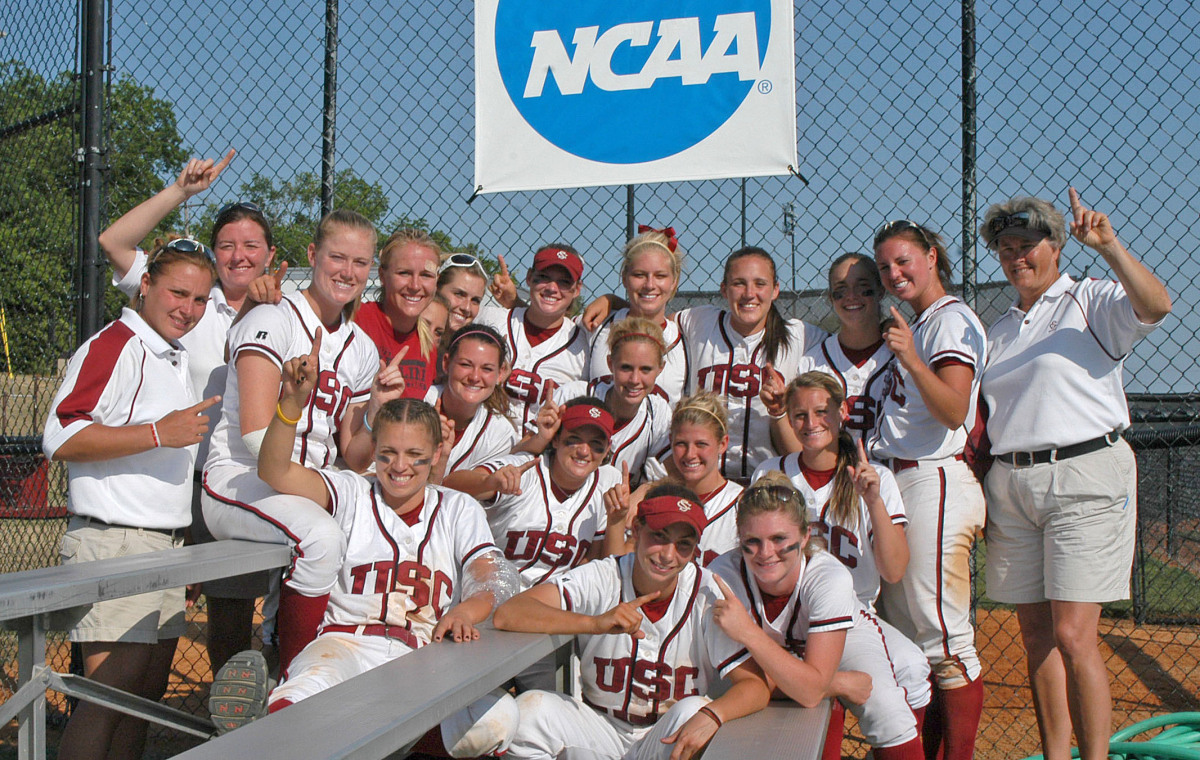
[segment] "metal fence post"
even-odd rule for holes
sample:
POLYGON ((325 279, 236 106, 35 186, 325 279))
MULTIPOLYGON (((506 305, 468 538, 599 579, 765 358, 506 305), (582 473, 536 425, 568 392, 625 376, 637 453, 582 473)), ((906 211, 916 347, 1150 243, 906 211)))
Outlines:
POLYGON ((104 56, 105 0, 84 0, 80 26, 82 61, 82 92, 81 147, 76 159, 81 163, 80 172, 79 273, 78 277, 80 297, 77 324, 78 339, 81 343, 102 327, 104 283, 102 277, 104 263, 100 255, 98 240, 102 198, 102 177, 104 146, 104 56))
POLYGON ((321 214, 322 218, 334 209, 336 117, 338 32, 338 0, 326 0, 325 27, 325 58, 324 62, 322 152, 321 214))
POLYGON ((976 91, 977 73, 975 57, 976 49, 975 9, 973 0, 963 0, 962 5, 962 178, 962 224, 961 237, 963 280, 963 299, 973 310, 978 311, 977 299, 974 221, 976 217, 977 192, 976 171, 976 91))

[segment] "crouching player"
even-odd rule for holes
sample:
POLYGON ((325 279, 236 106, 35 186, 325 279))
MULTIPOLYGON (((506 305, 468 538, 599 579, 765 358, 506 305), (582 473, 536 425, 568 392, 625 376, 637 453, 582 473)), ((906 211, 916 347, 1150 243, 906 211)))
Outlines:
MULTIPOLYGON (((373 430, 376 476, 370 479, 349 471, 311 470, 291 460, 296 423, 318 375, 313 356, 293 358, 285 365, 283 394, 259 452, 258 477, 281 493, 304 497, 329 510, 347 536, 347 550, 319 634, 292 661, 281 684, 266 698, 265 665, 256 651, 234 656, 243 667, 224 668, 213 688, 209 709, 219 730, 230 730, 269 711, 274 712, 432 642, 478 640, 476 626, 488 617, 496 603, 509 598, 519 587, 516 572, 494 545, 481 505, 469 496, 428 484, 441 444, 441 419, 431 405, 412 399, 389 400, 376 415, 373 430)), ((516 706, 508 694, 491 694, 444 722, 441 737, 451 756, 466 757, 502 750, 516 722, 516 706), (490 718, 473 731, 467 730, 484 712, 490 718), (494 731, 498 721, 506 730, 494 731)))
POLYGON ((634 527, 635 552, 619 557, 606 557, 569 570, 510 599, 498 608, 493 622, 500 629, 579 635, 583 701, 556 692, 528 691, 516 698, 521 720, 507 752, 509 758, 622 758, 687 760, 703 749, 723 722, 757 711, 767 704, 770 694, 761 671, 744 649, 723 633, 713 619, 713 604, 722 597, 713 575, 694 561, 705 521, 703 508, 692 491, 671 483, 652 487, 639 505, 634 527), (706 693, 723 676, 732 684, 724 694, 711 701, 706 693))

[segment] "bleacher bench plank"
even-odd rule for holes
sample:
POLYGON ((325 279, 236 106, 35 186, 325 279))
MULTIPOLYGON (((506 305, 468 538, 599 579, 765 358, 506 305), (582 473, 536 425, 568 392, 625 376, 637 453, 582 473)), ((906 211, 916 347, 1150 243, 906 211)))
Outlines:
POLYGON ((830 714, 830 703, 826 699, 816 708, 804 708, 791 701, 778 700, 771 703, 764 710, 737 720, 727 722, 716 734, 704 754, 704 760, 744 760, 784 758, 788 760, 819 760, 824 743, 830 714))

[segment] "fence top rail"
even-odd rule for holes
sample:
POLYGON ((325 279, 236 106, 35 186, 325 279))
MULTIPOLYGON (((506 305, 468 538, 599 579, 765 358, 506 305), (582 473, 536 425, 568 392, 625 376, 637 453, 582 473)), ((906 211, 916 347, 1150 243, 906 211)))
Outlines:
POLYGON ((377 760, 397 752, 448 717, 572 640, 572 636, 517 633, 484 629, 478 642, 430 644, 175 757, 179 760, 225 760, 230 757, 252 757, 262 760, 295 758, 377 760))
POLYGON ((291 548, 285 545, 238 541, 218 541, 212 543, 76 564, 25 571, 0 575, 0 621, 47 613, 106 600, 242 574, 286 566, 291 560, 291 548))

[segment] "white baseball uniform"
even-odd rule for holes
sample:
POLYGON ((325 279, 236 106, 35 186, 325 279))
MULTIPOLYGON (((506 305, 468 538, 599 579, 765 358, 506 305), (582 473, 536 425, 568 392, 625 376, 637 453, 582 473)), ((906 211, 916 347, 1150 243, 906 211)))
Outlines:
POLYGON ((737 547, 739 542, 738 538, 736 516, 736 505, 745 487, 732 481, 727 481, 720 489, 710 494, 699 494, 708 522, 700 540, 697 557, 703 567, 707 567, 719 556, 737 547))
MULTIPOLYGON (((610 464, 619 471, 623 463, 628 463, 632 481, 635 486, 646 477, 646 464, 649 459, 660 457, 669 450, 670 440, 671 406, 667 401, 657 395, 648 395, 641 403, 634 417, 615 429, 610 440, 610 464)), ((613 386, 609 380, 594 379, 589 381, 577 381, 557 387, 555 391, 555 402, 561 405, 572 399, 584 396, 593 396, 604 401, 613 386)))
MULTIPOLYGON (((522 718, 507 754, 514 758, 630 758, 666 760, 674 748, 659 741, 674 732, 708 701, 707 693, 722 678, 750 659, 747 650, 727 636, 712 619, 712 604, 723 595, 709 571, 689 562, 678 575, 677 585, 669 600, 660 600, 659 606, 644 605, 640 640, 627 635, 579 635, 577 639, 581 661, 582 702, 564 695, 533 690, 517 697, 522 718)), ((599 615, 638 596, 632 584, 633 553, 591 562, 554 578, 563 609, 586 615, 599 615)))
POLYGON ((822 371, 838 379, 845 394, 850 416, 845 426, 857 440, 875 429, 882 404, 884 379, 888 372, 888 364, 893 356, 885 344, 881 344, 872 355, 859 364, 848 358, 836 334, 830 336, 806 352, 799 362, 797 375, 810 371, 822 371))
POLYGON ((587 349, 587 333, 572 320, 566 319, 555 333, 535 346, 528 339, 525 318, 527 306, 508 310, 488 308, 481 309, 476 319, 478 323, 493 327, 507 343, 512 370, 504 386, 512 402, 509 416, 516 428, 521 430, 536 418, 537 412, 545 398, 546 382, 551 379, 560 385, 584 378, 587 349))
MULTIPOLYGON (((970 548, 984 521, 985 507, 981 487, 961 457, 968 433, 966 424, 950 431, 933 417, 908 373, 894 358, 884 386, 884 401, 877 430, 867 438, 866 450, 875 459, 891 466, 909 519, 907 533, 911 561, 900 584, 882 584, 880 614, 924 650, 940 688, 956 689, 978 678, 980 668, 970 617, 970 548)), ((974 422, 981 370, 987 358, 984 331, 974 313, 956 297, 946 295, 925 309, 910 325, 918 358, 934 370, 951 363, 967 366, 973 371, 967 422, 974 422)))
POLYGON ((291 662, 287 679, 271 694, 271 701, 303 699, 429 643, 435 626, 448 609, 461 602, 462 578, 473 562, 489 554, 498 555, 479 503, 463 493, 427 485, 422 506, 401 517, 386 504, 376 480, 348 471, 321 470, 330 498, 331 515, 346 536, 346 550, 318 637, 291 662))
POLYGON ((864 735, 872 747, 891 747, 917 738, 916 720, 902 687, 898 685, 887 642, 877 619, 860 604, 853 590, 853 582, 847 569, 826 552, 817 551, 803 562, 797 583, 786 599, 765 597, 737 549, 718 558, 710 568, 724 579, 763 630, 780 646, 802 659, 809 634, 846 630, 846 640, 838 670, 867 672, 872 678, 872 692, 864 705, 843 701, 844 706, 857 717, 864 735))
MULTIPOLYGON (((813 473, 804 466, 800 453, 795 453, 765 461, 754 474, 752 484, 769 471, 779 470, 788 476, 805 501, 807 516, 814 534, 822 536, 828 544, 828 553, 840 561, 850 572, 856 595, 866 611, 874 615, 876 600, 880 592, 880 578, 873 550, 873 527, 869 511, 864 501, 859 499, 858 521, 852 526, 835 522, 830 511, 830 501, 833 489, 832 481, 815 488, 809 480, 813 473)), ((897 629, 881 619, 876 619, 888 649, 897 683, 905 690, 910 706, 915 709, 926 706, 931 700, 930 667, 923 652, 897 629)), ((899 489, 891 472, 881 465, 873 464, 880 479, 880 492, 885 508, 893 523, 904 526, 908 523, 899 489)))
MULTIPOLYGON (((520 572, 523 589, 531 587, 583 562, 592 543, 603 540, 607 524, 607 512, 603 503, 603 494, 622 481, 622 473, 605 464, 596 470, 580 488, 560 499, 550 478, 550 454, 538 456, 538 464, 522 474, 520 494, 500 495, 490 504, 485 504, 485 512, 496 544, 520 572)), ((506 465, 520 466, 530 461, 529 454, 515 454, 496 458, 480 466, 492 472, 506 465)))
MULTIPOLYGON (((452 448, 445 470, 446 475, 459 470, 469 470, 492 459, 509 453, 519 439, 511 423, 506 417, 490 412, 484 404, 480 404, 466 428, 455 428, 456 442, 452 448)), ((444 393, 444 385, 432 385, 423 399, 432 406, 444 393)))
MULTIPOLYGON (((675 317, 670 315, 662 326, 666 350, 664 354, 664 367, 656 381, 655 393, 672 405, 686 394, 689 365, 687 349, 675 317)), ((611 382, 612 373, 607 361, 609 355, 608 340, 612 326, 629 316, 629 308, 624 308, 611 313, 595 331, 588 335, 588 352, 587 379, 611 382)))
MULTIPOLYGON (((732 327, 726 311, 713 306, 698 306, 677 313, 676 318, 685 341, 691 365, 689 387, 698 390, 710 390, 725 397, 729 415, 729 446, 722 463, 722 473, 728 478, 746 482, 759 463, 775 455, 770 436, 770 417, 759 396, 762 372, 766 361, 763 344, 764 330, 749 336, 742 336, 732 327)), ((825 331, 799 320, 789 319, 787 323, 788 341, 775 358, 773 366, 788 381, 796 376, 800 358, 805 351, 825 337, 825 331)))
POLYGON ((330 466, 336 457, 336 431, 348 406, 366 401, 379 363, 375 346, 357 325, 343 321, 335 331, 328 332, 302 294, 286 297, 277 305, 258 305, 229 333, 230 365, 225 396, 225 412, 214 433, 205 473, 204 515, 212 534, 219 539, 236 538, 297 545, 297 557, 290 570, 289 584, 304 596, 320 596, 333 589, 345 544, 344 534, 326 511, 306 499, 279 494, 257 478, 257 461, 243 442, 240 424, 237 359, 247 351, 265 357, 281 369, 288 359, 311 352, 315 330, 322 329, 319 378, 297 427, 292 459, 314 469, 330 466))

